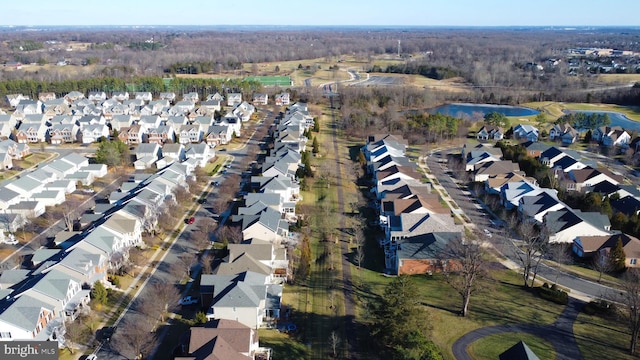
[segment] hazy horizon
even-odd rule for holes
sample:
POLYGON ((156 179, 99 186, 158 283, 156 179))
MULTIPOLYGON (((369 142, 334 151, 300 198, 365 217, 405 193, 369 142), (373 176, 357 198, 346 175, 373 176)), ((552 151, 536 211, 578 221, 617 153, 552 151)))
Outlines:
POLYGON ((0 20, 0 26, 159 26, 281 26, 438 27, 632 27, 640 26, 636 13, 640 13, 640 2, 624 0, 609 0, 604 7, 602 2, 591 0, 569 0, 556 2, 552 0, 540 0, 534 3, 523 3, 510 0, 486 0, 481 2, 472 0, 430 1, 422 0, 400 0, 393 3, 381 0, 355 1, 326 0, 322 2, 297 3, 280 6, 273 2, 246 0, 239 5, 199 0, 188 3, 188 6, 176 7, 177 3, 164 0, 138 0, 134 1, 112 0, 108 4, 71 0, 63 2, 52 2, 48 0, 33 0, 27 3, 10 2, 2 5, 5 16, 0 20))

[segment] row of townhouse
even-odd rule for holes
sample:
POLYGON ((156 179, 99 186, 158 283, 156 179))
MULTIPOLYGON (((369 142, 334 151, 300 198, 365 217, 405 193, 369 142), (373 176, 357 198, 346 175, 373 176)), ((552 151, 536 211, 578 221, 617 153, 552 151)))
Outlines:
MULTIPOLYGON (((608 216, 599 212, 584 212, 570 207, 557 198, 557 190, 540 187, 534 178, 528 177, 518 169, 517 164, 501 160, 502 156, 500 148, 492 148, 486 144, 481 144, 474 147, 465 146, 464 151, 467 164, 474 163, 474 180, 484 182, 486 193, 500 196, 501 205, 507 210, 516 209, 521 221, 533 221, 547 228, 550 243, 565 243, 572 244, 573 251, 578 257, 604 256, 620 237, 623 241, 628 267, 636 267, 640 254, 640 241, 632 236, 611 230, 611 226, 608 216), (478 157, 485 159, 487 151, 496 159, 478 163, 478 157), (487 169, 494 169, 492 173, 486 173, 487 169)), ((635 186, 623 185, 623 177, 604 168, 598 168, 596 164, 583 158, 575 151, 537 143, 524 143, 527 153, 549 167, 553 172, 559 187, 568 192, 596 192, 605 196, 614 196, 611 204, 615 211, 623 212, 631 215, 640 209, 640 192, 635 186)))
POLYGON ((157 222, 157 210, 166 201, 174 201, 173 189, 187 184, 187 180, 197 165, 193 162, 185 161, 181 163, 175 163, 153 174, 134 174, 108 197, 109 203, 96 205, 90 221, 82 231, 63 231, 56 236, 55 244, 61 249, 39 249, 31 256, 31 267, 27 269, 5 270, 0 276, 0 292, 3 296, 0 302, 0 341, 27 340, 57 340, 63 347, 65 331, 64 323, 67 319, 73 321, 82 311, 88 311, 90 288, 99 281, 107 285, 107 270, 118 268, 126 262, 130 247, 143 245, 142 232, 153 228, 157 222))
MULTIPOLYGON (((628 148, 632 140, 630 133, 619 126, 602 126, 592 130, 592 140, 607 147, 614 147, 624 149, 628 148)), ((568 123, 562 124, 554 124, 548 131, 549 139, 555 141, 559 141, 562 145, 567 146, 576 143, 580 138, 580 131, 574 128, 568 123)), ((531 125, 519 124, 513 128, 513 138, 517 140, 521 140, 525 142, 537 142, 539 138, 540 133, 537 127, 531 125)), ((476 138, 481 141, 498 141, 505 139, 505 130, 499 126, 484 125, 476 132, 476 138)))
POLYGON ((38 217, 44 213, 46 207, 55 206, 64 202, 67 195, 76 190, 77 184, 88 186, 92 184, 94 180, 107 174, 107 166, 103 164, 90 164, 87 158, 76 153, 71 153, 45 164, 41 164, 37 169, 23 173, 18 177, 5 181, 0 186, 0 213, 3 217, 3 227, 0 231, 0 236, 4 236, 3 231, 11 233, 31 219, 38 217))
MULTIPOLYGON (((300 199, 300 188, 295 173, 301 163, 301 156, 306 140, 302 133, 314 124, 307 121, 309 116, 305 104, 299 103, 290 107, 285 115, 279 118, 270 130, 274 135, 274 148, 259 169, 261 175, 251 177, 250 182, 251 191, 244 196, 243 203, 231 219, 241 227, 243 240, 240 244, 229 244, 229 254, 215 270, 213 274, 201 275, 201 302, 208 305, 207 318, 214 321, 234 320, 254 330, 281 318, 280 310, 283 287, 290 274, 287 250, 287 246, 296 240, 289 232, 289 223, 296 221, 295 205, 300 199), (277 139, 288 138, 288 134, 298 139, 294 142, 281 142, 277 139), (305 116, 293 116, 294 112, 305 116)), ((185 355, 192 354, 195 350, 184 351, 185 355)))
POLYGON ((210 146, 228 143, 233 136, 240 136, 242 123, 248 121, 255 112, 255 106, 244 102, 234 106, 222 117, 216 120, 214 116, 214 111, 195 111, 187 115, 181 114, 147 114, 135 116, 130 114, 118 114, 108 117, 103 114, 87 114, 79 113, 49 116, 42 114, 30 114, 22 116, 4 114, 0 116, 0 136, 11 138, 19 143, 33 143, 46 142, 57 145, 67 143, 92 143, 104 138, 109 138, 111 134, 117 133, 120 140, 128 144, 135 144, 147 142, 163 144, 169 142, 176 142, 177 136, 180 143, 198 143, 205 140, 210 146))
MULTIPOLYGON (((102 91, 89 92, 87 98, 82 92, 73 91, 58 99, 54 93, 40 93, 38 99, 32 99, 21 94, 10 94, 6 96, 6 101, 14 110, 15 115, 20 116, 41 114, 51 117, 59 115, 79 114, 83 115, 104 116, 109 119, 117 115, 132 115, 136 116, 153 115, 162 115, 166 116, 195 114, 197 115, 212 114, 216 111, 221 111, 224 101, 224 97, 218 93, 208 95, 201 101, 200 94, 196 92, 183 93, 182 100, 176 101, 177 95, 171 92, 160 93, 158 100, 153 100, 152 92, 136 92, 132 98, 128 92, 113 92, 110 98, 102 91)), ((241 93, 227 93, 227 106, 233 108, 243 103, 247 104, 241 93)), ((269 96, 265 93, 255 93, 252 98, 252 105, 269 105, 269 96)), ((279 106, 288 106, 290 102, 290 93, 285 92, 275 95, 274 103, 279 106)))
POLYGON ((154 167, 161 169, 175 162, 182 162, 188 160, 192 162, 198 166, 205 167, 209 160, 215 157, 215 151, 205 143, 188 143, 186 146, 180 143, 169 143, 162 145, 155 143, 144 143, 137 145, 134 154, 135 158, 134 167, 137 170, 143 170, 154 167))
POLYGON ((441 270, 447 260, 442 258, 442 252, 450 242, 462 237, 462 226, 454 224, 450 209, 442 205, 439 195, 431 192, 430 184, 422 182, 422 174, 416 170, 416 164, 408 159, 405 155, 407 144, 404 139, 391 135, 373 135, 368 137, 367 141, 361 150, 367 161, 367 171, 372 177, 372 185, 371 192, 375 195, 377 212, 379 216, 378 222, 385 235, 380 240, 380 246, 384 249, 385 263, 385 271, 394 274, 423 274, 441 270))

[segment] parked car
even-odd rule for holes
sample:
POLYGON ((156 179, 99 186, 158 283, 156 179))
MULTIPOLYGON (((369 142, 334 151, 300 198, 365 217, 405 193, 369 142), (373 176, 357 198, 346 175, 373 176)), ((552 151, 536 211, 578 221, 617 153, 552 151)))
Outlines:
POLYGON ((187 297, 184 297, 179 300, 179 304, 184 306, 185 305, 192 305, 197 304, 199 303, 199 299, 195 297, 189 296, 185 296, 187 297))
POLYGON ((188 224, 193 224, 195 221, 195 217, 190 217, 187 221, 188 224))
POLYGON ((88 355, 85 359, 86 360, 97 360, 97 355, 93 354, 88 355))
POLYGON ((484 234, 488 237, 490 238, 492 237, 492 233, 487 229, 483 229, 484 234))
POLYGON ((216 181, 212 182, 212 185, 218 187, 220 185, 219 181, 216 181))

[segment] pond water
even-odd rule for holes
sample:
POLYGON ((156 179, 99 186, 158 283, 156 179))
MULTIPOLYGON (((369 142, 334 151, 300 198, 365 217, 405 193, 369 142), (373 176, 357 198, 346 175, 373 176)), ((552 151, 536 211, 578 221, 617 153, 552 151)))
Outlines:
POLYGON ((565 110, 564 113, 583 113, 587 115, 594 114, 608 114, 611 121, 610 126, 620 126, 626 130, 631 131, 636 130, 640 132, 640 122, 630 119, 626 115, 622 113, 617 112, 601 111, 583 111, 565 110))
POLYGON ((493 112, 497 112, 510 117, 520 117, 536 115, 540 112, 539 111, 529 108, 504 105, 480 104, 460 103, 453 103, 440 106, 429 110, 429 113, 433 114, 438 113, 473 121, 482 120, 487 113, 493 112))

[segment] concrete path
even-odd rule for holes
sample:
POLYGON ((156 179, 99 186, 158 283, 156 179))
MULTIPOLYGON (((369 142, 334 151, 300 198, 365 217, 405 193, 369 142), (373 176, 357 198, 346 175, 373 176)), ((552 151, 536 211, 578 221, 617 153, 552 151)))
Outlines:
POLYGON ((464 335, 453 344, 452 349, 454 357, 459 360, 472 360, 473 358, 468 354, 467 349, 469 345, 478 340, 487 336, 507 332, 518 332, 527 333, 544 339, 550 342, 553 346, 557 355, 557 360, 579 360, 583 358, 577 345, 573 331, 573 324, 585 303, 582 301, 571 297, 568 304, 557 320, 553 324, 547 325, 525 324, 509 325, 501 325, 481 328, 468 333, 464 335))

